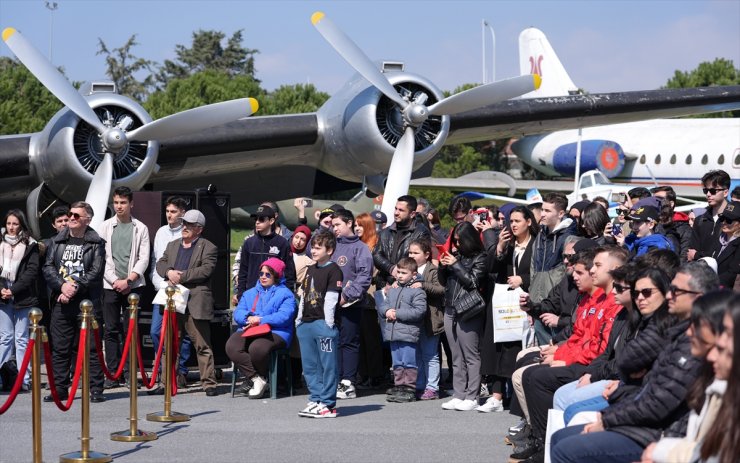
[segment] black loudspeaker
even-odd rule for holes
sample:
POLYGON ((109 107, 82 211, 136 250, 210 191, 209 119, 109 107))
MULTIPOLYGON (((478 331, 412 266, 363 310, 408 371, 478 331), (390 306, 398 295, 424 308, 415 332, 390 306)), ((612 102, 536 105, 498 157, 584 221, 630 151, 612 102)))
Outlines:
MULTIPOLYGON (((215 304, 214 316, 211 325, 211 341, 216 367, 223 368, 231 364, 225 353, 225 344, 231 332, 230 289, 230 193, 208 193, 204 187, 191 191, 163 191, 159 192, 141 191, 134 193, 134 207, 132 211, 133 216, 144 223, 148 228, 152 245, 158 229, 166 223, 165 212, 166 200, 172 196, 183 197, 188 204, 188 209, 198 209, 205 215, 206 223, 202 237, 212 242, 218 249, 217 265, 211 283, 215 304)), ((152 269, 147 270, 147 287, 141 294, 139 321, 139 333, 144 363, 150 367, 155 355, 150 335, 152 301, 156 292, 151 285, 150 276, 152 269)), ((188 365, 197 368, 197 358, 193 348, 188 365)))

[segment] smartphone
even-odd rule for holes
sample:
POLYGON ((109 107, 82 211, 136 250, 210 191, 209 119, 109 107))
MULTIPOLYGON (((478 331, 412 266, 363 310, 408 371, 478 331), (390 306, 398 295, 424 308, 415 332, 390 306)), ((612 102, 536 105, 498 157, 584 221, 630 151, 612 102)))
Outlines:
POLYGON ((488 219, 488 213, 486 210, 485 212, 481 212, 479 215, 479 219, 481 222, 489 220, 488 219))
POLYGON ((313 202, 312 199, 308 198, 304 199, 303 200, 303 206, 306 207, 311 207, 313 206, 313 202))
POLYGON ((612 225, 612 230, 611 232, 613 236, 616 236, 622 233, 622 225, 616 223, 612 225))
POLYGON ((612 201, 621 204, 625 202, 627 198, 626 193, 622 192, 620 193, 613 193, 612 196, 612 201))

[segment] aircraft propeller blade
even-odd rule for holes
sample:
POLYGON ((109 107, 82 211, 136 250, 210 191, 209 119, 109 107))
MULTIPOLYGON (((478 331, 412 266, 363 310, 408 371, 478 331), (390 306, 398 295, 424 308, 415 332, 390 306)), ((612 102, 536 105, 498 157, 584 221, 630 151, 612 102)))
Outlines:
POLYGON ((361 75, 386 96, 395 102, 403 109, 409 104, 403 99, 378 68, 357 45, 322 12, 315 12, 311 18, 312 23, 330 45, 361 75))
POLYGON ((260 106, 255 98, 242 98, 199 107, 181 112, 153 121, 126 134, 129 141, 144 141, 171 138, 181 135, 185 135, 215 126, 225 124, 249 116, 257 111, 260 106))
POLYGON ((102 224, 105 219, 106 211, 110 194, 113 175, 113 161, 112 154, 106 153, 103 160, 97 169, 90 184, 85 201, 93 207, 94 215, 90 223, 90 227, 99 232, 102 224))
POLYGON ((2 34, 3 39, 14 54, 45 87, 66 106, 70 108, 74 113, 101 133, 105 132, 105 127, 85 99, 57 69, 28 41, 15 28, 5 28, 2 34))
POLYGON ((398 143, 391 162, 384 192, 381 209, 386 215, 390 221, 393 216, 396 202, 399 197, 408 193, 413 167, 413 161, 415 150, 415 135, 413 127, 407 127, 404 134, 398 143))
POLYGON ((472 88, 463 92, 452 95, 428 107, 430 115, 443 115, 454 114, 475 109, 528 93, 539 88, 541 84, 541 77, 536 74, 515 77, 472 88))

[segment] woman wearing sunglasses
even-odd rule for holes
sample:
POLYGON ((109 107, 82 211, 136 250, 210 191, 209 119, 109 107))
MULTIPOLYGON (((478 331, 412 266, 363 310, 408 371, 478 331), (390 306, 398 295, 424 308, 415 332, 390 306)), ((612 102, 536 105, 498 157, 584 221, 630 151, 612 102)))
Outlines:
POLYGON ((719 239, 719 248, 715 255, 717 263, 717 269, 721 284, 725 287, 732 288, 740 270, 740 234, 740 202, 733 201, 726 206, 723 212, 719 214, 719 220, 721 224, 721 233, 719 239))
POLYGON ((279 258, 269 258, 260 265, 258 283, 245 292, 240 300, 233 317, 238 329, 226 342, 226 353, 245 378, 238 392, 247 396, 251 399, 258 399, 263 396, 267 385, 266 377, 268 372, 270 354, 272 350, 289 347, 292 339, 293 331, 293 323, 296 311, 296 302, 293 293, 285 285, 284 271, 286 266, 279 258), (244 331, 252 327, 256 327, 269 324, 269 330, 263 334, 243 338, 244 331))

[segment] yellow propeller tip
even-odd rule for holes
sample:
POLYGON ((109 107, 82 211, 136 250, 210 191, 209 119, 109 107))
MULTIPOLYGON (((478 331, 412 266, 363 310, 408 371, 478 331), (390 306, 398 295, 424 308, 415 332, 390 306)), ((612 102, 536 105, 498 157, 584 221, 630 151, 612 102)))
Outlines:
POLYGON ((4 28, 2 35, 3 41, 7 41, 16 31, 14 28, 10 27, 5 29, 4 28))
POLYGON ((534 86, 535 90, 539 89, 541 85, 542 81, 542 80, 541 76, 537 74, 533 74, 534 86))
POLYGON ((325 15, 323 12, 318 12, 317 10, 311 17, 311 21, 314 26, 320 21, 322 20, 325 15))
POLYGON ((257 100, 253 98, 248 98, 251 109, 252 114, 257 112, 259 108, 259 104, 257 100))

